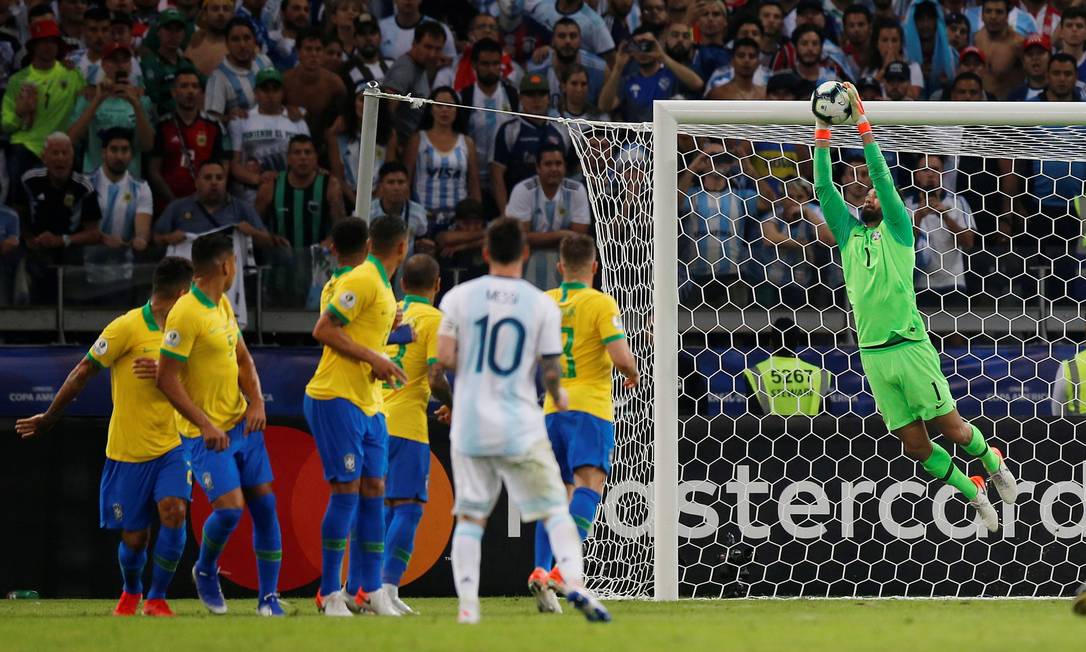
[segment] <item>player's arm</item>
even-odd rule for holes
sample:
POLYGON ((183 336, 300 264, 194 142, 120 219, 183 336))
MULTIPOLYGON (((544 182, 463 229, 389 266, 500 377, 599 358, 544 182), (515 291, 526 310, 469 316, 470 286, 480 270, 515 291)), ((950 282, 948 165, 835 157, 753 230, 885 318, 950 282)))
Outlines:
POLYGON ((620 339, 607 343, 606 349, 614 365, 625 378, 623 385, 627 388, 631 388, 636 387, 639 381, 639 374, 636 361, 626 339, 620 339))
POLYGON ((914 242, 912 221, 890 173, 889 169, 873 134, 870 122, 866 116, 858 91, 851 83, 844 83, 849 95, 853 115, 864 146, 864 153, 871 181, 879 201, 884 222, 898 241, 909 244, 914 242))
POLYGON ((435 360, 428 366, 428 380, 431 393, 438 401, 447 406, 452 406, 452 389, 445 372, 445 366, 440 362, 435 360))
POLYGON ((438 338, 438 363, 446 369, 455 369, 457 361, 457 344, 455 336, 441 334, 438 338))
POLYGON ((162 355, 159 361, 155 384, 178 413, 200 429, 206 448, 217 452, 224 450, 229 446, 229 437, 210 420, 208 416, 192 400, 180 379, 180 372, 187 362, 167 355, 162 355))
POLYGON ((542 374, 542 381, 546 392, 550 395, 559 411, 563 411, 567 409, 568 405, 568 395, 565 390, 561 387, 561 355, 545 355, 540 358, 540 366, 542 374))
POLYGON ((15 426, 16 431, 24 440, 44 433, 51 429, 60 419, 67 407, 83 390, 88 382, 97 374, 99 367, 88 357, 84 357, 70 372, 59 391, 58 391, 46 412, 22 419, 17 420, 15 426))
POLYGON ((597 311, 596 324, 600 339, 614 365, 625 378, 624 387, 633 388, 638 384, 639 374, 635 358, 630 350, 617 303, 611 296, 603 295, 593 304, 593 309, 597 311))
POLYGON ((849 208, 840 192, 834 183, 830 153, 830 125, 816 117, 814 161, 814 192, 824 216, 826 224, 838 245, 842 247, 846 245, 853 222, 849 208))
POLYGON ((330 308, 322 314, 312 332, 313 338, 322 345, 330 348, 337 353, 347 358, 370 365, 376 379, 392 384, 398 383, 403 384, 408 380, 404 371, 383 354, 358 344, 345 333, 342 327, 345 322, 330 308))
POLYGON ((248 406, 245 416, 244 434, 263 431, 266 425, 265 405, 259 378, 254 361, 239 330, 236 348, 236 355, 239 371, 238 381, 241 389, 248 401, 248 406))

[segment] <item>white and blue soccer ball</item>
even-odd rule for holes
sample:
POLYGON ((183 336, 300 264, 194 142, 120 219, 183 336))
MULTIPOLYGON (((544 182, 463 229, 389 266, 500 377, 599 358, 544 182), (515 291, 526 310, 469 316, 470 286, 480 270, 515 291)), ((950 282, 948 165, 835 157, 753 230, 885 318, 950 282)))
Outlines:
POLYGON ((845 123, 851 118, 852 110, 847 90, 841 82, 835 81, 826 81, 819 85, 813 94, 811 99, 812 111, 817 118, 834 125, 845 123))

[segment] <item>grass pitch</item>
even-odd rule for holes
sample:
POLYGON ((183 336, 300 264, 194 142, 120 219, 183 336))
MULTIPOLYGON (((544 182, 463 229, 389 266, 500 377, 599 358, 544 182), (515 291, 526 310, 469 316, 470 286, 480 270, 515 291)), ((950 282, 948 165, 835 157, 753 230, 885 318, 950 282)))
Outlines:
POLYGON ((255 601, 230 600, 230 615, 210 617, 195 600, 173 601, 178 619, 111 618, 112 601, 80 600, 0 601, 0 650, 103 650, 111 652, 189 650, 202 652, 216 650, 244 651, 361 649, 413 652, 424 650, 592 652, 628 652, 636 649, 663 652, 751 651, 774 650, 805 652, 968 650, 1047 651, 1082 650, 1086 636, 1086 618, 1073 616, 1069 600, 974 601, 962 600, 780 600, 683 601, 678 603, 610 602, 615 621, 608 625, 588 624, 577 612, 556 616, 538 615, 530 598, 484 598, 482 624, 472 627, 455 624, 456 602, 450 599, 410 599, 422 616, 398 619, 366 617, 335 619, 318 617, 309 599, 291 599, 297 614, 275 622, 255 617, 255 601))

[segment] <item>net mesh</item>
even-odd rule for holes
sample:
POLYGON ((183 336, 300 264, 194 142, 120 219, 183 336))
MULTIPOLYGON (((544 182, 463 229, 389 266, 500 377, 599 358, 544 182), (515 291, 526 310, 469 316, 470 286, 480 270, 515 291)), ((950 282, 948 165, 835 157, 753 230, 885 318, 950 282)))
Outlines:
MULTIPOLYGON (((961 413, 1004 450, 1023 483, 1018 505, 1001 507, 1001 532, 988 535, 951 490, 925 476, 881 423, 860 365, 839 259, 812 192, 812 128, 791 126, 680 125, 678 135, 678 261, 653 259, 652 126, 573 122, 568 125, 588 186, 603 269, 603 288, 618 299, 644 383, 634 391, 616 388, 616 452, 602 514, 586 547, 586 576, 603 596, 652 596, 653 406, 654 388, 652 382, 653 264, 677 264, 680 350, 679 489, 680 593, 696 597, 897 595, 940 596, 1061 595, 1074 588, 1086 557, 1083 477, 1086 449, 1066 408, 1050 400, 1064 361, 1074 357, 1082 337, 1082 225, 1076 205, 1086 178, 1086 139, 1077 127, 876 127, 877 138, 916 223, 918 298, 961 413), (767 329, 782 316, 798 325, 798 357, 833 375, 817 418, 760 416, 743 371, 768 357, 767 329)), ((860 142, 851 128, 836 128, 832 148, 835 178, 848 202, 857 207, 870 186, 860 142)), ((960 467, 982 474, 981 464, 944 440, 960 467)))

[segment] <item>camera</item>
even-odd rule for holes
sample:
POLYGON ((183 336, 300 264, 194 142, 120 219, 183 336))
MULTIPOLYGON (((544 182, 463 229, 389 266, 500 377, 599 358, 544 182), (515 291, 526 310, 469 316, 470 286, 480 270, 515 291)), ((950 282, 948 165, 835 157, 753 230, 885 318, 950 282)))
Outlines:
POLYGON ((651 53, 655 48, 655 42, 648 40, 641 40, 639 41, 631 41, 629 44, 628 49, 632 52, 651 53))

